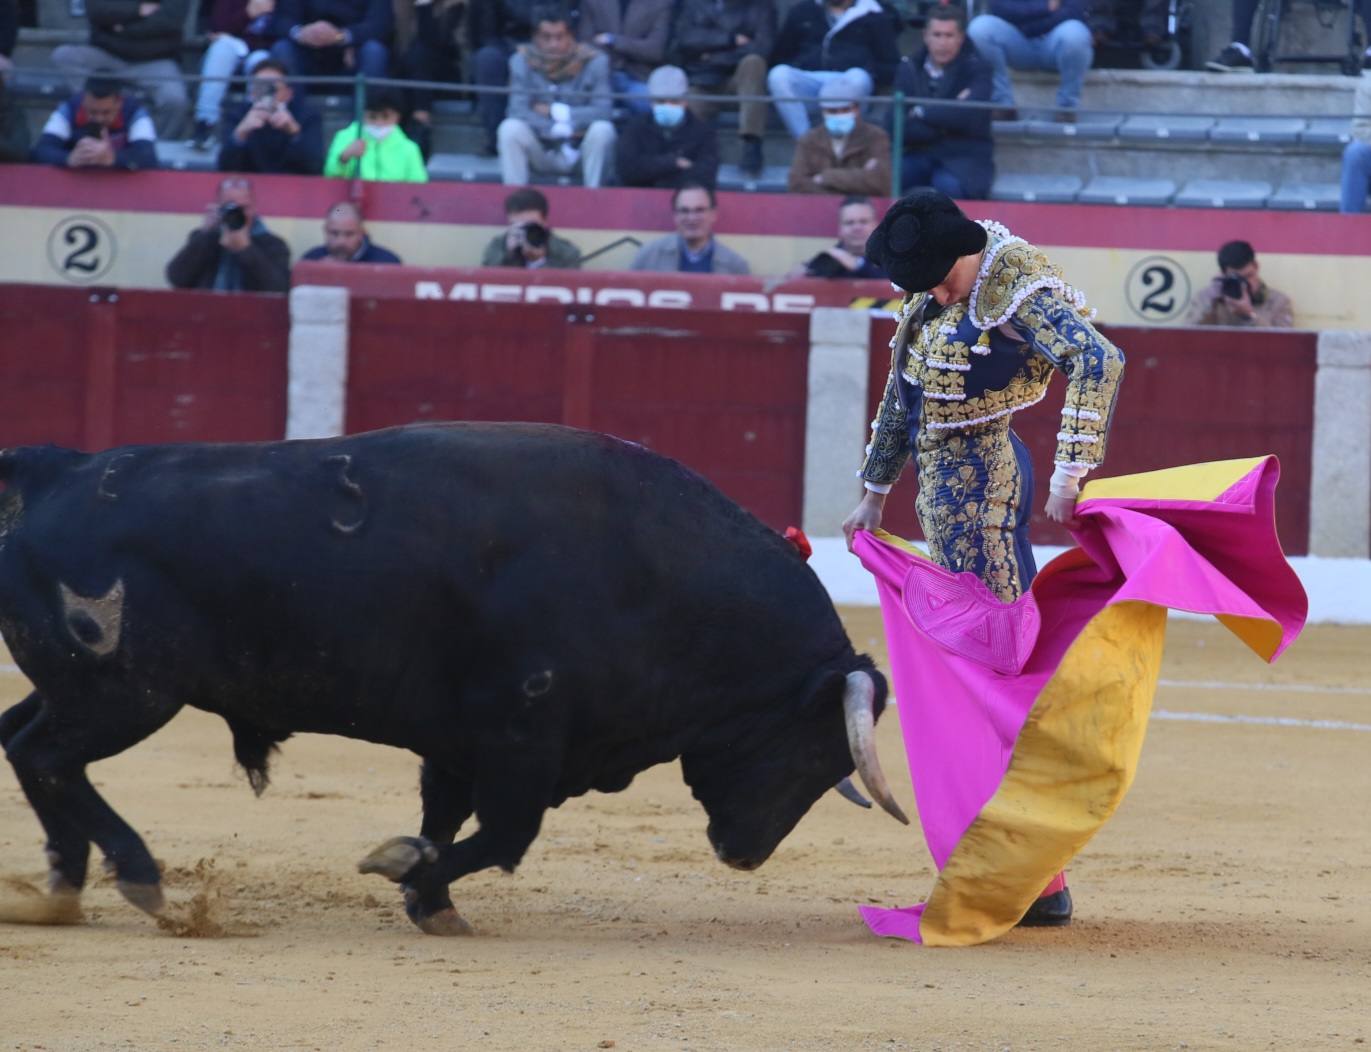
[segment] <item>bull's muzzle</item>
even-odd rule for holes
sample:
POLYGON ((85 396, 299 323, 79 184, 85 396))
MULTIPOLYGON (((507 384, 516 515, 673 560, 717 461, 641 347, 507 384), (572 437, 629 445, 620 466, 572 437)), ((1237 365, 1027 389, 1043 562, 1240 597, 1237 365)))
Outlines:
POLYGON ((869 674, 864 671, 855 671, 847 675, 844 697, 844 709, 848 742, 854 764, 863 784, 873 799, 889 814, 904 824, 909 825, 908 818, 893 798, 879 762, 874 743, 875 711, 875 685, 869 674))

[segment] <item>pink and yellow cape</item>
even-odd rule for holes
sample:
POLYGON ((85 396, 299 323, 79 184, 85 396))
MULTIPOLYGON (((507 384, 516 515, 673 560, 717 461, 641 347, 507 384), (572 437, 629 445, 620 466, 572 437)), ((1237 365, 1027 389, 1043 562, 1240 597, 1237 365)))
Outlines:
POLYGON ((934 945, 970 945, 993 939, 1014 926, 1050 880, 1066 866, 1114 812, 1133 781, 1159 674, 1168 608, 1215 616, 1262 658, 1272 662, 1296 638, 1307 616, 1307 596, 1279 546, 1273 517, 1278 462, 1269 457, 1190 466, 1088 483, 1077 502, 1078 544, 1042 568, 1027 595, 1004 605, 972 574, 945 571, 906 543, 887 534, 857 534, 853 548, 877 581, 901 726, 925 840, 940 873, 925 903, 901 909, 859 907, 873 933, 934 945))

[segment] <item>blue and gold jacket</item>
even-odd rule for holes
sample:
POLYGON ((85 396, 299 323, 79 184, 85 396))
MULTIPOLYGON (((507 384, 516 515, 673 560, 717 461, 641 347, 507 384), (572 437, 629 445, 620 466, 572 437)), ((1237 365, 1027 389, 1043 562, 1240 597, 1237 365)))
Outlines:
POLYGON ((880 485, 896 482, 909 456, 914 435, 971 428, 1008 415, 1039 402, 1046 394, 1053 368, 1067 375, 1068 385, 1054 461, 1058 464, 1092 468, 1103 463, 1108 427, 1124 365, 1124 354, 1093 327, 1083 294, 1066 283, 1061 273, 1040 250, 1012 234, 999 223, 985 221, 989 238, 982 263, 967 303, 952 305, 927 321, 924 316, 937 306, 927 292, 905 297, 892 347, 891 369, 860 475, 865 481, 880 485))

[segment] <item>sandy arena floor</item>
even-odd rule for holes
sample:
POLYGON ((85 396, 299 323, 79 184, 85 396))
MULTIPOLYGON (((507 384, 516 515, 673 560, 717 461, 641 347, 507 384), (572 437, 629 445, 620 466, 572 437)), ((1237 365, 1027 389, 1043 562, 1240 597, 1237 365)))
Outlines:
MULTIPOLYGON (((96 783, 167 865, 169 897, 182 917, 201 895, 200 928, 227 930, 213 939, 168 935, 99 882, 85 894, 87 925, 68 928, 0 925, 0 1048, 11 1049, 1016 1049, 1359 1049, 1371 1044, 1371 682, 1371 629, 1312 628, 1278 666, 1266 668, 1215 624, 1173 621, 1158 710, 1359 723, 1364 729, 1154 720, 1132 796, 1070 871, 1078 921, 1066 931, 1019 931, 979 949, 933 951, 868 935, 853 903, 911 904, 929 888, 933 871, 916 832, 829 795, 755 875, 719 866, 703 836, 704 819, 672 764, 646 773, 624 794, 582 798, 551 814, 517 876, 482 873, 455 884, 453 897, 479 934, 462 940, 423 937, 406 921, 391 884, 355 873, 355 861, 384 838, 417 830, 416 760, 404 753, 311 735, 286 743, 267 796, 257 801, 232 763, 227 729, 218 719, 188 710, 150 741, 93 769, 96 783)), ((0 878, 43 882, 41 832, 8 767, 0 763, 0 878)), ((880 727, 885 764, 902 802, 912 802, 894 718, 880 727)), ((878 650, 876 612, 852 609, 846 617, 859 648, 878 650)), ((19 700, 27 685, 15 672, 0 672, 0 705, 19 700)))

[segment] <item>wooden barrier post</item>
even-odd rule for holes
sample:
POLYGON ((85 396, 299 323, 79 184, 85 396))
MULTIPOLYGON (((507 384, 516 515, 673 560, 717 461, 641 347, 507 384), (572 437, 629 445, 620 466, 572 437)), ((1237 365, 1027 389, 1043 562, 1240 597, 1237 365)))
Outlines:
POLYGON ((803 529, 813 537, 840 535, 841 523, 860 498, 862 489, 856 477, 866 439, 869 315, 864 311, 841 308, 815 308, 810 317, 810 344, 805 439, 803 529))
POLYGON ((1323 331, 1318 337, 1318 369, 1315 380, 1315 406, 1310 511, 1310 553, 1318 556, 1364 558, 1371 554, 1371 331, 1323 331))

